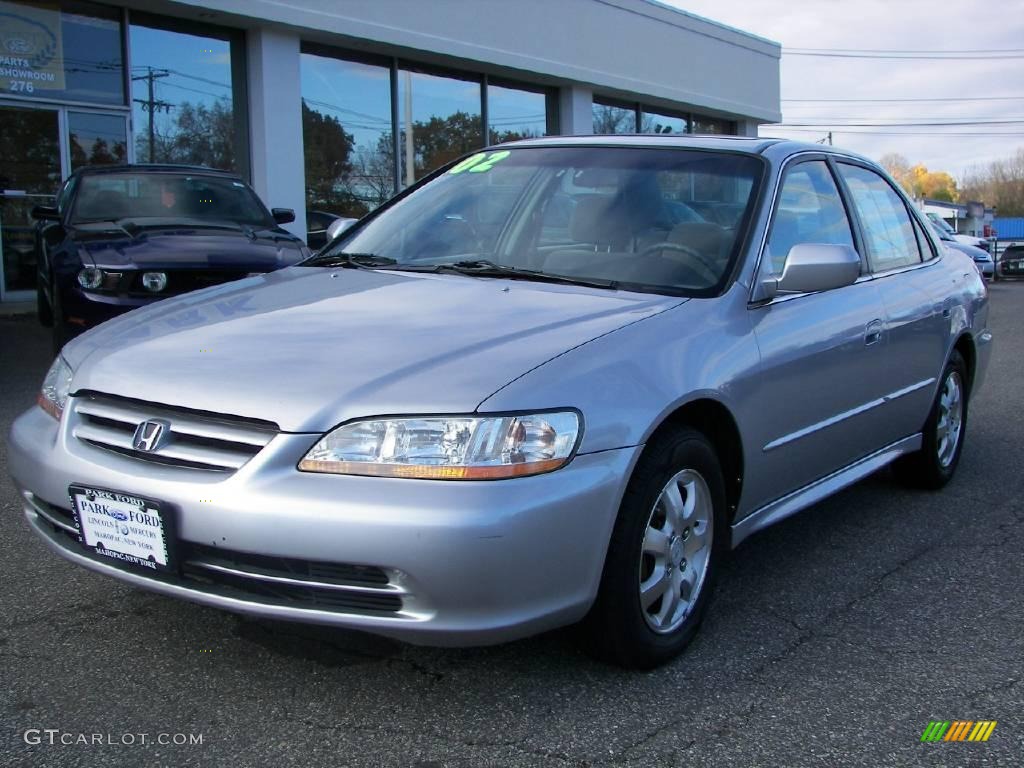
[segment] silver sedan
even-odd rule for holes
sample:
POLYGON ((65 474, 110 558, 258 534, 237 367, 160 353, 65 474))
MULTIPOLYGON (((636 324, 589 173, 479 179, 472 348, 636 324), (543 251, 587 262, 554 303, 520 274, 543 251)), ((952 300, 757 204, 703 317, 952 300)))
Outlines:
POLYGON ((23 496, 26 521, 53 551, 75 563, 142 588, 234 611, 357 629, 431 645, 495 643, 580 621, 594 652, 625 667, 652 667, 681 652, 705 615, 723 560, 743 539, 887 465, 909 483, 935 489, 951 480, 963 448, 971 394, 980 386, 991 350, 986 286, 970 258, 942 247, 920 215, 877 164, 837 149, 764 139, 659 136, 537 139, 486 149, 441 169, 338 235, 322 252, 298 266, 174 298, 106 323, 68 344, 52 365, 35 406, 14 422, 8 465, 23 496))

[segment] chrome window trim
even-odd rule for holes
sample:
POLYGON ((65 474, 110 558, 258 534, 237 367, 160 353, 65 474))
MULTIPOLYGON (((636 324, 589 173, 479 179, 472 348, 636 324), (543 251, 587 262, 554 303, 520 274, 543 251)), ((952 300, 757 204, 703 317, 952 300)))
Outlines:
MULTIPOLYGON (((797 293, 777 295, 769 300, 756 300, 755 295, 759 284, 764 257, 769 235, 775 216, 777 199, 788 168, 793 163, 813 159, 820 156, 831 159, 837 162, 850 161, 854 164, 878 172, 868 162, 855 156, 840 152, 817 149, 805 149, 786 158, 779 167, 772 192, 768 213, 768 219, 764 228, 753 270, 747 301, 748 309, 758 309, 808 296, 816 293, 797 293)), ((936 247, 934 240, 927 227, 922 226, 933 247, 933 257, 915 264, 906 265, 877 272, 871 270, 870 263, 865 254, 858 252, 866 271, 855 281, 854 285, 884 277, 923 268, 941 262, 944 256, 944 248, 936 247)), ((908 210, 908 215, 914 216, 920 213, 908 203, 901 189, 895 189, 898 195, 908 210)), ((839 192, 843 197, 843 191, 840 187, 839 192)))

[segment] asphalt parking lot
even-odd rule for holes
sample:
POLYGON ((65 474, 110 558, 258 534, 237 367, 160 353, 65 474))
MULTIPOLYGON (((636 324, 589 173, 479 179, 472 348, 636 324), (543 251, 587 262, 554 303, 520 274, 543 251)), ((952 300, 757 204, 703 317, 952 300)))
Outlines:
MULTIPOLYGON (((972 402, 966 447, 956 480, 940 494, 907 491, 885 471, 746 542, 724 572, 705 628, 686 654, 667 667, 642 675, 605 667, 579 652, 568 629, 500 647, 463 650, 424 649, 362 635, 248 619, 142 592, 72 566, 50 554, 30 533, 6 471, 0 471, 0 765, 325 766, 602 766, 607 765, 794 766, 1021 765, 1024 760, 1024 489, 1020 447, 1024 444, 1024 283, 998 283, 991 288, 995 350, 987 384, 972 402), (920 743, 930 720, 998 720, 986 743, 920 743), (25 743, 27 729, 58 729, 61 734, 103 734, 104 744, 25 743), (202 744, 140 744, 138 734, 201 735, 202 744)), ((48 338, 29 317, 0 318, 0 428, 5 438, 12 418, 32 403, 50 357, 48 338)), ((6 441, 0 441, 0 465, 6 466, 6 441)))

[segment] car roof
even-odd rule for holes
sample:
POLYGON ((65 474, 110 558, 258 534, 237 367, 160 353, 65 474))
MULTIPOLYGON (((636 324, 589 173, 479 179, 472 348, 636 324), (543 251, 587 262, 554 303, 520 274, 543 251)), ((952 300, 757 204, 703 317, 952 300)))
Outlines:
POLYGON ((131 164, 87 166, 75 171, 77 175, 95 175, 99 174, 131 172, 136 173, 185 173, 215 176, 240 180, 240 175, 234 172, 197 165, 173 164, 144 164, 131 164))
POLYGON ((780 138, 760 137, 746 137, 727 135, 675 134, 617 134, 613 135, 589 135, 555 136, 518 140, 501 144, 502 147, 567 147, 571 146, 634 147, 669 147, 683 149, 707 149, 737 151, 753 154, 766 154, 770 150, 772 156, 783 157, 800 152, 812 151, 853 158, 873 164, 869 159, 858 154, 835 147, 780 138))

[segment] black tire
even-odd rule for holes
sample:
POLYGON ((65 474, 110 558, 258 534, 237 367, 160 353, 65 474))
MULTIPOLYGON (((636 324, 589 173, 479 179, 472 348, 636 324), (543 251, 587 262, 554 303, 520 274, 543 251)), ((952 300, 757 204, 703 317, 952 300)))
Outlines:
POLYGON ((51 286, 52 305, 52 321, 51 330, 53 353, 55 356, 60 353, 63 347, 70 339, 72 335, 66 319, 60 299, 60 295, 58 287, 55 284, 51 286))
POLYGON ((53 313, 52 308, 44 290, 43 279, 40 275, 37 275, 37 314, 40 324, 45 327, 52 327, 53 323, 53 313))
MULTIPOLYGON (((713 592, 717 570, 728 549, 730 533, 726 518, 725 488, 720 464, 711 445, 702 433, 688 427, 660 435, 647 446, 634 471, 623 499, 611 538, 596 602, 581 626, 589 650, 600 659, 626 668, 649 669, 667 662, 682 652, 697 632, 713 592), (683 599, 677 624, 656 630, 652 625, 665 597, 658 598, 646 608, 641 603, 640 591, 645 569, 653 569, 658 561, 643 551, 649 525, 656 528, 659 514, 663 517, 662 527, 669 528, 668 519, 660 512, 662 493, 685 470, 689 470, 685 477, 699 476, 705 485, 693 497, 698 500, 706 491, 710 509, 704 506, 709 525, 703 530, 711 535, 703 557, 706 567, 690 600, 683 599)), ((706 535, 689 534, 687 528, 669 540, 687 541, 689 535, 695 535, 695 543, 706 535)), ((683 559, 677 575, 694 574, 693 565, 683 559)), ((679 550, 666 547, 667 561, 679 550)))
POLYGON ((944 370, 933 405, 922 431, 923 440, 921 449, 898 459, 893 466, 897 478, 909 486, 931 490, 940 489, 952 479, 959 462, 967 430, 970 383, 967 366, 961 355, 954 350, 944 370), (943 402, 951 379, 958 383, 961 403, 956 442, 951 451, 943 449, 943 423, 948 417, 943 402))

